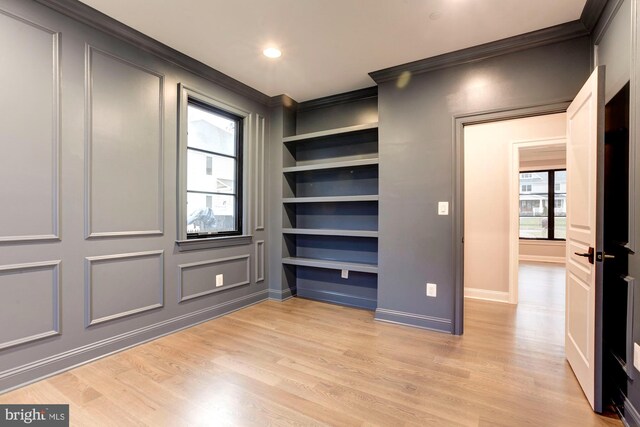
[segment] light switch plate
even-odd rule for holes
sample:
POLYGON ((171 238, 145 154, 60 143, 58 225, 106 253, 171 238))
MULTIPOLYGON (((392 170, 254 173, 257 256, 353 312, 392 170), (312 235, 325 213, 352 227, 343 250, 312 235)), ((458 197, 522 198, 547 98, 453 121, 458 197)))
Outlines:
POLYGON ((341 278, 346 279, 348 279, 349 275, 349 270, 343 269, 341 271, 341 278))
POLYGON ((442 201, 438 203, 438 215, 448 215, 449 211, 449 202, 443 201, 442 201))
POLYGON ((636 370, 640 371, 640 345, 634 342, 633 364, 636 370))
POLYGON ((223 286, 223 274, 217 274, 216 277, 216 287, 220 287, 223 286))

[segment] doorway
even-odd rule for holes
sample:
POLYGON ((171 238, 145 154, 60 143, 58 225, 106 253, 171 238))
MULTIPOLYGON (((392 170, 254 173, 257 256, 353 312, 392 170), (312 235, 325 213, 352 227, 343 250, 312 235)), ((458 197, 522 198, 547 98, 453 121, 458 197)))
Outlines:
MULTIPOLYGON (((601 313, 602 324, 597 329, 597 334, 606 337, 598 349, 600 353, 595 360, 600 362, 596 368, 605 379, 601 389, 605 409, 613 401, 621 410, 628 381, 633 379, 634 372, 631 368, 633 357, 632 322, 633 318, 632 307, 634 296, 633 283, 627 275, 628 236, 629 152, 629 90, 628 85, 607 104, 605 127, 606 133, 604 155, 605 172, 603 177, 605 202, 603 253, 598 253, 598 261, 604 260, 602 293, 597 297, 597 306, 601 313)), ((455 258, 460 261, 454 267, 457 296, 455 300, 455 334, 463 334, 464 298, 464 250, 468 237, 464 228, 466 208, 464 204, 465 196, 465 128, 478 124, 565 111, 568 104, 538 107, 516 111, 505 111, 479 115, 457 116, 454 121, 456 162, 455 187, 456 198, 454 208, 456 215, 454 235, 455 258)))
POLYGON ((466 297, 514 304, 518 303, 518 275, 521 246, 532 261, 564 260, 563 233, 558 231, 558 239, 554 241, 554 231, 562 229, 562 217, 553 214, 565 210, 566 206, 554 207, 555 180, 559 181, 558 199, 563 199, 567 188, 562 183, 566 157, 565 153, 566 113, 557 113, 522 118, 502 120, 470 125, 464 128, 464 223, 465 233, 464 256, 464 293, 466 297), (554 219, 559 224, 554 228, 554 219))
POLYGON ((604 174, 605 197, 604 204, 604 246, 605 252, 603 298, 603 401, 611 403, 617 412, 622 413, 624 409, 624 399, 627 394, 627 382, 633 379, 633 343, 632 332, 634 287, 628 275, 628 250, 629 168, 629 105, 630 88, 628 83, 605 105, 605 151, 604 174))

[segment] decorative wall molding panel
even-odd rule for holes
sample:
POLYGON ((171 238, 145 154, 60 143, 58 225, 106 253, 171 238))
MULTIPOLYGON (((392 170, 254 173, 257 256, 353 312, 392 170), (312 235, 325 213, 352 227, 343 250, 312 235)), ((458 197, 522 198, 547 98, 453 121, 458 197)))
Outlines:
POLYGON ((11 108, 5 108, 0 116, 0 127, 5 144, 0 159, 0 182, 4 183, 0 188, 0 204, 2 208, 2 220, 0 224, 0 243, 59 239, 60 220, 59 195, 60 97, 60 69, 59 58, 60 42, 58 33, 33 22, 4 11, 0 10, 0 44, 9 46, 16 44, 16 34, 20 34, 19 49, 2 51, 2 76, 5 83, 0 90, 0 98, 10 101, 11 108))
POLYGON ((87 327, 159 308, 164 306, 164 250, 91 257, 85 258, 85 318, 87 327))
POLYGON ((243 255, 224 258, 178 265, 179 272, 178 277, 180 294, 179 297, 179 302, 183 302, 233 288, 250 284, 250 255, 243 255), (219 286, 216 285, 217 275, 222 275, 223 284, 219 286))
POLYGON ((255 220, 255 231, 264 230, 265 212, 265 187, 264 183, 265 175, 265 118, 257 113, 255 123, 255 135, 254 142, 255 154, 254 152, 255 166, 254 172, 255 180, 255 186, 254 190, 255 200, 254 199, 255 212, 254 216, 255 220))
POLYGON ((164 78, 161 74, 87 44, 86 48, 85 115, 86 122, 85 149, 85 237, 153 235, 162 234, 164 229, 163 172, 163 146, 164 78))
POLYGON ((0 326, 0 350, 60 334, 60 260, 0 266, 0 326))
POLYGON ((255 256, 254 260, 255 268, 255 283, 260 282, 265 280, 265 240, 259 240, 255 242, 255 256))

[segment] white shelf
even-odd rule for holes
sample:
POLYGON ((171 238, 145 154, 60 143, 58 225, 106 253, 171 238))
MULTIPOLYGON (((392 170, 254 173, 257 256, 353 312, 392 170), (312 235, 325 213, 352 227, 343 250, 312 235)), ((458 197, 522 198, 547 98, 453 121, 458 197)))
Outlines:
POLYGON ((283 264, 313 267, 329 269, 354 271, 377 274, 378 272, 378 266, 370 264, 346 262, 322 260, 318 259, 293 257, 287 257, 282 260, 283 264))
POLYGON ((377 129, 379 123, 375 122, 373 123, 365 124, 333 129, 310 133, 291 136, 283 138, 283 142, 287 143, 294 142, 304 141, 327 137, 359 132, 368 130, 377 129))
POLYGON ((283 172, 286 173, 310 171, 332 169, 341 168, 358 167, 374 165, 379 165, 379 158, 369 158, 367 159, 362 159, 342 161, 334 162, 320 163, 305 165, 298 166, 288 167, 283 168, 283 172))
POLYGON ((283 231, 284 234, 311 235, 337 236, 350 237, 371 237, 378 238, 378 231, 358 230, 350 230, 328 229, 310 229, 288 228, 284 228, 283 231))
POLYGON ((312 203, 335 202, 364 202, 379 201, 379 195, 359 195, 357 196, 336 196, 314 197, 283 198, 283 203, 312 203))

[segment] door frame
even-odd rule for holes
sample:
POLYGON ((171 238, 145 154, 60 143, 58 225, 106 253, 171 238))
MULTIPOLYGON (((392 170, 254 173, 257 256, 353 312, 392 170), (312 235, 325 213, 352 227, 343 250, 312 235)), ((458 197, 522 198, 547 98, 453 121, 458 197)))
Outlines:
POLYGON ((519 236, 519 195, 520 155, 522 150, 532 150, 543 147, 564 146, 566 151, 566 137, 551 138, 528 140, 520 140, 512 141, 509 146, 510 152, 509 197, 509 259, 508 302, 511 304, 517 304, 518 300, 519 250, 520 241, 519 236))
POLYGON ((453 116, 452 125, 452 158, 453 208, 454 222, 452 232, 452 248, 453 254, 452 272, 454 279, 454 302, 453 331, 454 335, 462 335, 464 328, 464 249, 463 243, 464 235, 464 127, 470 125, 566 112, 572 100, 568 100, 555 103, 508 109, 501 109, 466 113, 453 116))

